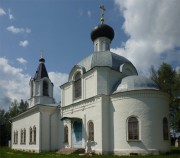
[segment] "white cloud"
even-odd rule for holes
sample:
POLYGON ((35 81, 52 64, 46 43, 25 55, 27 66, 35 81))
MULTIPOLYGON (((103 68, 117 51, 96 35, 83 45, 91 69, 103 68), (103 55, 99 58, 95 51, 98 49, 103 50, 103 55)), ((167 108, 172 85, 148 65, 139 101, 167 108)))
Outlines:
POLYGON ((180 11, 180 0, 163 0, 159 1, 155 0, 125 0, 127 1, 121 0, 114 0, 116 5, 117 5, 125 20, 122 27, 125 32, 130 38, 125 42, 124 47, 122 47, 111 49, 116 53, 126 57, 135 65, 138 71, 146 73, 149 69, 151 65, 158 66, 163 62, 167 62, 171 64, 175 63, 180 65, 180 54, 177 48, 180 48, 180 23, 179 19, 180 11))
POLYGON ((31 33, 31 29, 27 28, 25 30, 26 33, 31 33))
POLYGON ((9 19, 11 20, 15 19, 13 15, 12 16, 12 12, 9 8, 8 11, 9 19))
POLYGON ((16 59, 19 63, 24 64, 28 63, 26 62, 28 61, 23 58, 21 57, 16 59))
POLYGON ((9 14, 9 19, 12 20, 14 19, 14 16, 11 14, 9 14))
POLYGON ((54 97, 57 103, 58 102, 60 101, 60 87, 58 87, 68 81, 68 74, 57 72, 50 72, 48 73, 50 80, 51 78, 51 82, 53 82, 54 86, 54 97))
POLYGON ((24 48, 28 46, 29 44, 28 40, 24 40, 26 41, 21 41, 19 42, 19 46, 24 47, 24 48))
POLYGON ((23 73, 22 69, 16 68, 10 65, 7 59, 0 57, 0 108, 6 109, 7 110, 14 99, 16 99, 19 101, 21 100, 19 99, 27 100, 29 97, 29 84, 30 76, 28 75, 23 74, 23 73))
POLYGON ((0 16, 5 15, 6 15, 6 13, 1 7, 0 9, 0 16))
POLYGON ((12 25, 12 26, 7 27, 7 29, 10 33, 11 32, 15 34, 22 33, 31 33, 31 29, 27 28, 16 28, 16 27, 12 25))
POLYGON ((88 10, 87 13, 87 14, 90 19, 92 15, 91 11, 88 10))
POLYGON ((12 20, 14 19, 14 16, 11 14, 9 14, 9 19, 12 20))
POLYGON ((8 28, 7 26, 7 30, 13 33, 15 33, 15 34, 24 32, 24 28, 17 28, 13 26, 9 26, 8 28))

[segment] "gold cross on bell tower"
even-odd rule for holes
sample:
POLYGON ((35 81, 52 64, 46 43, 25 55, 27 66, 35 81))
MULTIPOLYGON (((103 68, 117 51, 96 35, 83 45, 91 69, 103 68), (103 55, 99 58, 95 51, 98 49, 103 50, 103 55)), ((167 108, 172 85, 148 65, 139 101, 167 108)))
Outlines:
POLYGON ((44 58, 44 50, 42 49, 40 50, 41 56, 41 58, 44 58))
POLYGON ((103 3, 101 6, 100 4, 101 14, 101 24, 105 23, 104 22, 104 13, 105 9, 103 3))

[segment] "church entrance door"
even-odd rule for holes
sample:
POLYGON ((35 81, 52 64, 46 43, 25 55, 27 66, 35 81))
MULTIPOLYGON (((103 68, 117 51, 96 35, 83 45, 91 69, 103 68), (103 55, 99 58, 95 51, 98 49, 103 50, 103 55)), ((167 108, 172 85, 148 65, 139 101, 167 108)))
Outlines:
POLYGON ((82 121, 78 120, 79 121, 74 121, 73 125, 72 140, 72 144, 74 148, 81 148, 82 146, 82 121))

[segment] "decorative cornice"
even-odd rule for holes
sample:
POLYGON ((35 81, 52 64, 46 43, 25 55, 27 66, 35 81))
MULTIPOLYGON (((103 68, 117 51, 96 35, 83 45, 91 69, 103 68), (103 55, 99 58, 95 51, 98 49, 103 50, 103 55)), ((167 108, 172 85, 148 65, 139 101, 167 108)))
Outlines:
POLYGON ((26 112, 21 113, 18 115, 10 119, 11 121, 15 121, 22 118, 26 117, 26 116, 36 112, 40 112, 41 107, 42 108, 50 109, 54 108, 52 109, 58 108, 58 106, 54 106, 46 105, 38 104, 34 106, 33 106, 25 111, 26 112))
POLYGON ((85 100, 80 101, 76 103, 71 104, 66 106, 61 107, 62 111, 63 116, 65 114, 71 114, 78 111, 83 111, 90 108, 94 107, 94 103, 100 102, 103 95, 97 95, 97 96, 89 98, 85 100))

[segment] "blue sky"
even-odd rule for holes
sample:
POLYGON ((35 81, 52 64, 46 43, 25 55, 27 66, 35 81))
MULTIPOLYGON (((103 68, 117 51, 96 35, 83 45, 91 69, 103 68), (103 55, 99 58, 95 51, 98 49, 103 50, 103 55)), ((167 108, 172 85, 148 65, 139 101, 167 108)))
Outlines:
MULTIPOLYGON (((115 46, 120 45, 120 42, 126 38, 125 34, 119 31, 123 22, 123 16, 121 18, 118 10, 112 1, 104 1, 90 0, 85 2, 84 0, 74 0, 76 1, 68 0, 37 0, 39 1, 31 0, 16 0, 14 1, 2 1, 1 6, 8 14, 8 9, 10 9, 14 19, 11 20, 6 16, 1 17, 1 26, 0 30, 2 35, 0 41, 1 56, 4 56, 12 61, 16 62, 15 59, 20 57, 27 60, 26 68, 25 72, 33 75, 37 66, 40 55, 40 50, 43 49, 47 65, 49 71, 56 71, 61 72, 68 73, 75 64, 93 51, 93 46, 92 42, 90 38, 90 32, 94 26, 100 23, 100 12, 99 5, 103 2, 107 10, 105 14, 106 22, 114 28, 117 33, 116 38, 120 39, 115 41, 111 44, 115 46), (14 26, 16 28, 31 29, 30 33, 25 32, 14 34, 6 29, 10 26, 14 26), (20 41, 28 41, 27 47, 25 43, 24 47, 19 45, 20 41)), ((21 67, 23 65, 17 65, 21 67)), ((14 63, 15 65, 18 63, 14 63)))
POLYGON ((73 66, 81 60, 93 52, 93 44, 90 38, 90 34, 93 27, 100 23, 100 11, 99 6, 103 3, 106 9, 105 14, 105 23, 113 27, 115 32, 115 37, 111 45, 111 51, 128 58, 136 67, 140 75, 147 76, 151 65, 154 65, 157 69, 162 62, 167 62, 173 65, 174 69, 180 69, 180 23, 179 19, 180 13, 180 0, 163 0, 159 1, 155 0, 96 0, 1 0, 0 3, 0 108, 8 108, 13 99, 22 99, 27 100, 29 97, 29 79, 34 76, 37 67, 41 52, 39 51, 44 50, 44 57, 46 61, 46 66, 50 77, 55 86, 54 91, 56 101, 60 101, 60 91, 59 86, 67 81, 68 74, 73 66))

